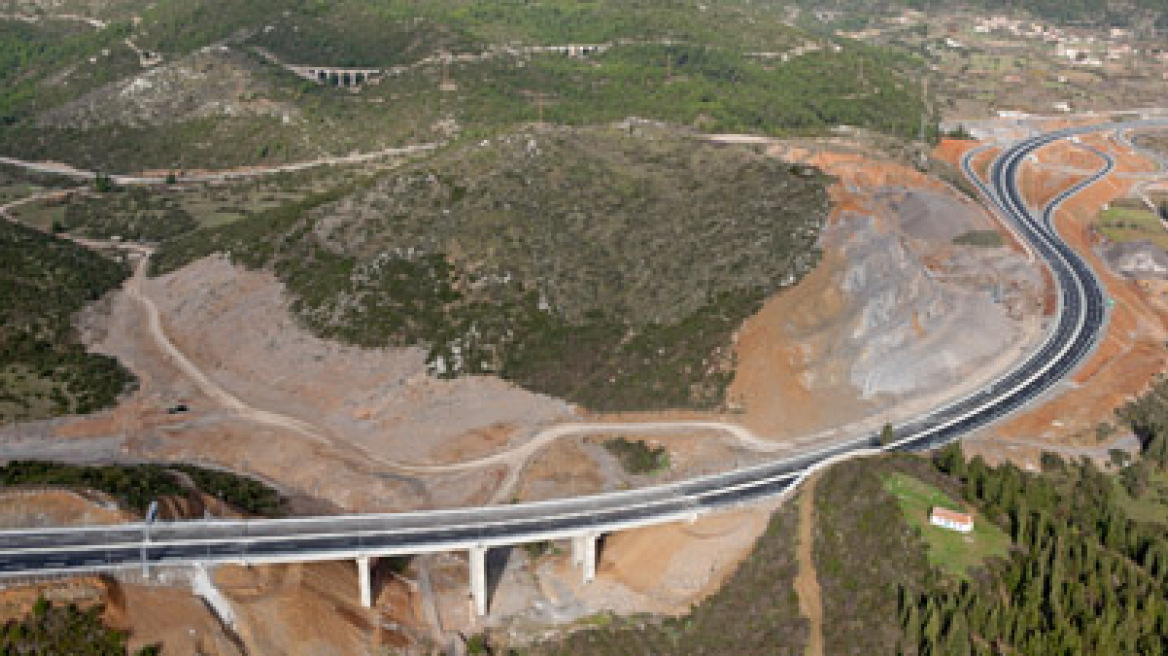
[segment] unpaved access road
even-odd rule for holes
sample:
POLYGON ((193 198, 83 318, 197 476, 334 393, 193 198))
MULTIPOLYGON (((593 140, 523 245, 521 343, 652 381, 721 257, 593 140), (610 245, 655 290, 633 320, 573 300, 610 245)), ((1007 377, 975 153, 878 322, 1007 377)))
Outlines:
MULTIPOLYGON (((112 242, 67 235, 61 235, 89 249, 117 249, 127 252, 136 259, 133 275, 125 287, 125 293, 142 309, 150 337, 157 347, 200 391, 224 410, 245 420, 292 432, 313 441, 343 450, 354 449, 368 461, 406 474, 437 474, 465 472, 492 466, 505 466, 509 473, 494 495, 496 502, 511 495, 527 463, 545 447, 561 439, 615 433, 656 434, 667 436, 696 431, 717 431, 746 449, 764 454, 793 450, 796 444, 770 441, 759 437, 744 427, 729 422, 707 421, 609 422, 559 424, 546 428, 522 445, 480 458, 452 463, 413 463, 383 459, 369 452, 353 442, 337 437, 320 426, 298 418, 256 407, 234 395, 215 382, 176 346, 166 333, 158 306, 142 289, 153 251, 149 246, 127 242, 112 242)), ((78 190, 52 190, 14 201, 0 207, 0 216, 15 221, 8 212, 21 205, 76 192, 78 190)))
POLYGON ((525 465, 546 446, 565 438, 616 433, 657 434, 667 436, 696 431, 713 431, 721 433, 746 449, 762 453, 773 453, 795 449, 795 444, 765 440, 744 427, 727 422, 711 421, 611 422, 560 424, 546 428, 522 445, 481 458, 452 463, 410 463, 380 458, 354 443, 335 436, 320 426, 301 419, 255 407, 234 395, 212 380, 175 345, 166 333, 159 310, 151 298, 142 291, 142 284, 149 266, 151 248, 142 245, 119 242, 102 242, 77 238, 76 242, 89 248, 110 247, 131 251, 137 258, 134 274, 126 286, 126 294, 143 309, 152 341, 200 391, 227 411, 249 421, 291 431, 309 439, 341 449, 355 449, 370 461, 404 473, 417 474, 459 473, 497 465, 508 467, 509 473, 495 495, 496 500, 510 496, 525 465))
MULTIPOLYGON (((176 184, 204 183, 270 176, 275 174, 295 172, 317 167, 362 164, 391 157, 430 151, 442 146, 442 142, 435 142, 403 147, 397 147, 362 153, 356 153, 344 156, 330 156, 299 162, 271 166, 196 173, 181 176, 176 179, 176 184)), ((94 180, 99 176, 97 172, 79 169, 67 164, 52 162, 32 161, 0 156, 0 163, 39 173, 58 175, 81 180, 94 180)), ((161 185, 167 183, 166 176, 115 175, 110 178, 115 184, 133 186, 161 185)))
POLYGON ((815 518, 814 493, 818 475, 813 475, 806 480, 800 495, 797 547, 798 572, 794 584, 798 598, 801 614, 809 620, 809 639, 805 652, 805 656, 824 656, 823 609, 821 590, 814 561, 814 522, 815 518))

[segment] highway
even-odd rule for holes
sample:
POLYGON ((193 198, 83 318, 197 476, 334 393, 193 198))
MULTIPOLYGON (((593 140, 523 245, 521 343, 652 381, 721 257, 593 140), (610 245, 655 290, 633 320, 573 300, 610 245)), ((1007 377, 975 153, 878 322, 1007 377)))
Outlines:
POLYGON ((544 502, 424 512, 283 519, 193 521, 11 531, 0 532, 0 577, 86 573, 131 567, 231 563, 300 562, 374 556, 407 555, 509 545, 598 534, 692 518, 706 512, 784 495, 798 485, 810 472, 839 459, 887 450, 922 451, 936 448, 995 421, 1039 399, 1070 375, 1094 349, 1108 321, 1104 289, 1090 267, 1059 238, 1052 218, 1065 200, 1110 174, 1116 163, 1099 150, 1101 169, 1036 213, 1027 206, 1017 185, 1022 167, 1029 155, 1054 142, 1082 134, 1153 126, 1164 122, 1141 121, 1071 129, 1037 136, 1007 147, 993 163, 988 180, 983 181, 972 171, 972 153, 962 162, 967 174, 1049 269, 1058 288, 1058 306, 1045 339, 1018 366, 982 390, 896 427, 898 441, 882 447, 877 435, 865 435, 796 456, 722 474, 636 490, 544 502))

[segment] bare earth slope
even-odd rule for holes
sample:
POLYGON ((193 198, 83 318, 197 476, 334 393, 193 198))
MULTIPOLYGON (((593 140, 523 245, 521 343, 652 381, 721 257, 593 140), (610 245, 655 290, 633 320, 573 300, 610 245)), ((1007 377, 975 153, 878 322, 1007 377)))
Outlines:
MULTIPOLYGON (((179 348, 223 386, 257 405, 321 424, 385 457, 406 462, 438 461, 437 452, 462 435, 491 428, 499 438, 491 441, 486 432, 477 436, 499 450, 528 437, 540 425, 572 418, 572 407, 560 401, 528 392, 492 377, 470 377, 447 382, 427 375, 423 348, 368 349, 341 345, 311 335, 293 320, 283 288, 271 274, 251 271, 232 265, 224 257, 212 257, 147 283, 148 292, 159 305, 169 334, 179 348)), ((443 454, 451 459, 469 459, 470 453, 443 454)))
POLYGON ((745 424, 773 435, 804 435, 864 419, 871 427, 915 412, 963 389, 969 389, 1008 366, 1038 334, 1037 300, 1041 298, 1042 281, 1037 269, 1011 248, 955 245, 954 239, 969 232, 998 230, 996 222, 970 200, 904 166, 836 148, 776 148, 774 155, 819 165, 842 180, 832 191, 836 209, 819 242, 825 261, 791 292, 778 295, 742 327, 737 345, 739 368, 730 396, 745 414, 745 424))
MULTIPOLYGON (((397 471, 365 455, 401 462, 458 462, 508 450, 550 424, 580 419, 570 405, 482 375, 444 382, 427 373, 424 351, 415 347, 357 348, 313 337, 298 324, 287 290, 271 272, 248 270, 213 255, 146 283, 142 291, 159 307, 163 328, 176 347, 216 384, 248 404, 324 427, 335 440, 326 443, 289 430, 242 420, 206 396, 164 356, 144 330, 141 308, 122 292, 87 316, 91 342, 126 363, 142 380, 142 390, 110 414, 19 427, 23 440, 5 440, 7 452, 50 445, 82 457, 203 460, 260 475, 295 496, 312 498, 326 509, 385 510, 487 502, 506 478, 501 468, 485 467, 471 474, 427 475, 397 471), (189 406, 188 413, 166 414, 178 402, 189 406)), ((736 334, 737 374, 730 392, 737 420, 769 439, 787 439, 850 422, 880 422, 936 399, 935 391, 963 381, 972 386, 1013 357, 1006 345, 1024 343, 1037 313, 1040 281, 1021 255, 1005 247, 959 246, 952 240, 971 231, 994 230, 993 223, 956 194, 897 165, 853 153, 839 144, 814 144, 808 148, 776 148, 772 155, 822 166, 841 179, 832 191, 835 211, 819 242, 825 261, 798 286, 772 297, 736 334), (912 352, 925 376, 904 376, 903 349, 912 352)), ((572 568, 514 557, 499 589, 495 623, 530 626, 605 609, 675 611, 715 590, 759 533, 758 515, 615 537, 604 552, 598 584, 579 589, 572 568), (542 586, 538 597, 532 598, 533 581, 542 586)), ((594 442, 566 435, 562 445, 547 450, 518 483, 526 498, 614 488, 628 481, 594 442)), ((741 454, 713 446, 713 434, 697 432, 671 441, 677 472, 731 466, 741 454)), ((459 575, 436 577, 437 596, 448 601, 442 617, 465 619, 465 565, 452 564, 459 575)), ((242 611, 259 628, 304 605, 293 597, 242 611)), ((352 581, 338 570, 333 578, 337 599, 352 599, 352 581)), ((255 644, 287 645, 256 627, 255 644)), ((345 640, 374 631, 362 623, 345 640)))

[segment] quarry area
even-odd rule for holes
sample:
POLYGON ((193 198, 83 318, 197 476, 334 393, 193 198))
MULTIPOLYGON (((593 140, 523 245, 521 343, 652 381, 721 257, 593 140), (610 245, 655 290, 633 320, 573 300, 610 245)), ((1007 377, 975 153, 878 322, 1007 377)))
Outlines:
MULTIPOLYGON (((390 512, 541 500, 644 486, 716 472, 879 429, 981 388, 1040 342, 1054 311, 1049 280, 1018 240, 968 193, 889 156, 858 136, 789 141, 725 135, 709 138, 720 149, 744 149, 785 164, 816 168, 830 177, 830 212, 816 242, 820 260, 797 284, 772 296, 732 334, 733 374, 723 407, 710 411, 599 412, 486 375, 437 378, 420 347, 361 348, 314 336, 297 316, 292 297, 278 277, 213 254, 153 278, 146 276, 147 249, 130 254, 137 272, 124 289, 91 306, 79 321, 90 349, 115 357, 138 376, 140 388, 111 411, 0 427, 0 459, 47 458, 77 463, 187 462, 239 471, 270 483, 290 499, 291 513, 390 512), (610 444, 618 438, 643 441, 666 454, 663 467, 632 468, 610 444)), ((624 532, 605 538, 597 579, 585 587, 562 544, 500 552, 490 617, 481 624, 468 605, 465 555, 443 554, 381 564, 375 572, 375 608, 360 607, 356 568, 349 562, 177 572, 168 576, 47 582, 0 592, 0 618, 20 616, 41 593, 50 600, 105 604, 107 621, 131 631, 134 645, 163 641, 170 652, 216 654, 366 654, 431 642, 442 645, 487 628, 522 643, 555 626, 592 623, 610 614, 678 614, 719 588, 766 528, 772 507, 754 507, 686 523, 624 532)), ((1025 171, 1025 192, 1038 204, 1095 171, 1101 163, 1087 146, 1115 155, 1119 171, 1069 203, 1058 219, 1064 236, 1096 266, 1116 301, 1106 340, 1076 377, 1042 403, 965 441, 968 452, 1033 467, 1043 449, 1105 460, 1109 449, 1135 449, 1134 438, 1114 427, 1113 408, 1144 389, 1165 366, 1168 258, 1154 247, 1108 240, 1097 227, 1101 209, 1125 197, 1155 194, 1156 162, 1108 134, 1048 149, 1025 171)), ((19 490, 20 505, 0 504, 3 527, 106 523, 131 519, 108 499, 58 490, 19 490)), ((975 161, 985 166, 996 142, 1022 136, 1018 123, 998 121, 966 126, 989 149, 975 161)), ((194 503, 166 509, 171 518, 235 513, 228 507, 194 503)), ((974 142, 946 141, 932 156, 954 169, 974 142)))

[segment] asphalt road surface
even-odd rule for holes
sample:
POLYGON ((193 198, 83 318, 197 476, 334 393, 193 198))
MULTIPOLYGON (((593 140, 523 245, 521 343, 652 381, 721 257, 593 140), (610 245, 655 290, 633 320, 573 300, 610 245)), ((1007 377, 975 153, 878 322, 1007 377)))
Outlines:
POLYGON ((657 487, 546 502, 426 512, 247 521, 195 521, 0 532, 0 577, 78 573, 130 567, 224 563, 296 562, 370 556, 417 554, 482 546, 509 545, 612 531, 691 518, 706 511, 776 497, 794 488, 811 471, 837 459, 884 450, 920 451, 936 448, 997 420, 1040 398, 1073 372, 1094 349, 1107 323, 1105 290, 1088 265, 1059 239, 1051 219, 1063 201, 1111 173, 1115 162, 1099 150, 1101 168, 1094 176, 1062 194, 1038 213, 1029 209, 1018 188, 1019 171, 1029 155, 1049 144, 1081 134, 1166 124, 1145 121, 1071 129, 1037 136, 1008 147, 997 157, 985 182, 972 172, 968 156, 963 164, 972 179, 1052 273, 1059 291, 1055 322, 1044 341, 1017 367, 980 391, 897 427, 897 442, 881 447, 878 435, 868 435, 762 465, 657 487))

